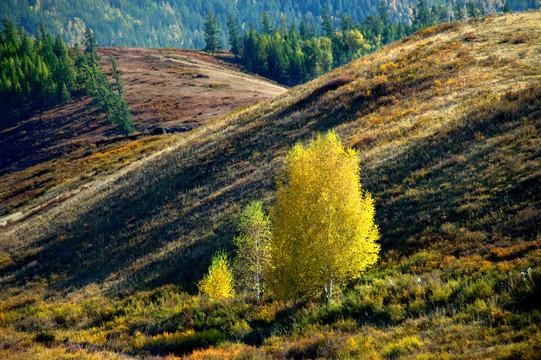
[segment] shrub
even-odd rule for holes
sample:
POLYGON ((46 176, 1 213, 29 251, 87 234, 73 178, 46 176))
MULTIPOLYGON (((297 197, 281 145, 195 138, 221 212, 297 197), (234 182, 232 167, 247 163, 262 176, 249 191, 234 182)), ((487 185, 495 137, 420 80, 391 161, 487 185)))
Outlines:
POLYGON ((206 294, 213 299, 224 299, 232 297, 235 293, 233 287, 233 277, 226 254, 222 252, 218 252, 213 258, 208 273, 198 284, 199 290, 206 294))
POLYGON ((498 353, 497 360, 508 360, 515 359, 532 360, 541 358, 541 332, 537 331, 530 339, 524 341, 517 344, 513 344, 507 349, 499 354, 498 353))
POLYGON ((466 286, 463 291, 465 297, 467 301, 473 301, 477 299, 486 299, 494 295, 492 286, 487 280, 482 278, 483 279, 478 279, 471 283, 466 286))
POLYGON ((169 333, 160 334, 150 338, 146 338, 140 334, 136 338, 134 348, 148 351, 154 354, 161 354, 163 355, 172 353, 179 354, 185 354, 199 348, 206 347, 210 345, 214 345, 222 341, 226 340, 226 335, 218 330, 213 329, 199 332, 191 330, 185 332, 169 333))
POLYGON ((34 336, 33 340, 36 342, 41 343, 47 346, 51 346, 55 342, 56 338, 54 334, 50 333, 51 332, 40 331, 34 336))
POLYGON ((358 325, 357 321, 351 318, 347 318, 345 319, 341 319, 333 323, 332 327, 337 330, 344 332, 352 332, 358 328, 358 325))
POLYGON ((388 345, 383 351, 383 355, 389 358, 394 359, 406 354, 410 353, 423 346, 423 342, 419 340, 416 336, 409 336, 399 340, 398 342, 388 345))
POLYGON ((430 297, 430 301, 436 306, 445 304, 453 293, 453 291, 452 287, 448 284, 443 284, 439 283, 434 285, 432 289, 432 293, 430 297))
POLYGON ((359 359, 376 360, 380 359, 374 347, 372 339, 361 336, 355 336, 347 339, 344 343, 342 347, 339 352, 339 358, 344 359, 359 359))

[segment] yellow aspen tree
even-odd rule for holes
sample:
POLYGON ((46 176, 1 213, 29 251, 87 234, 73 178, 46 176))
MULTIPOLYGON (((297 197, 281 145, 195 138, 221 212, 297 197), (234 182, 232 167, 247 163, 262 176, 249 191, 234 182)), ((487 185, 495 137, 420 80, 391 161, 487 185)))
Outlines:
POLYGON ((208 295, 210 298, 218 300, 229 298, 234 296, 235 294, 233 287, 233 277, 226 254, 220 251, 219 253, 215 254, 209 267, 209 272, 197 285, 200 291, 208 295))
POLYGON ((366 269, 377 261, 379 246, 376 242, 379 236, 378 228, 374 223, 374 203, 370 194, 362 190, 360 182, 358 153, 353 149, 345 149, 335 132, 330 132, 325 136, 319 136, 306 147, 299 143, 289 151, 283 175, 279 177, 276 204, 271 214, 273 228, 270 252, 270 263, 268 277, 269 286, 275 296, 281 299, 291 299, 316 296, 323 291, 329 303, 332 299, 333 287, 348 280, 359 277, 366 269))
POLYGON ((233 240, 237 248, 237 256, 235 262, 235 266, 238 282, 245 288, 255 293, 258 304, 260 299, 260 294, 265 290, 264 275, 264 270, 268 265, 271 230, 270 220, 264 213, 261 202, 257 201, 252 201, 244 210, 239 221, 240 235, 233 240))

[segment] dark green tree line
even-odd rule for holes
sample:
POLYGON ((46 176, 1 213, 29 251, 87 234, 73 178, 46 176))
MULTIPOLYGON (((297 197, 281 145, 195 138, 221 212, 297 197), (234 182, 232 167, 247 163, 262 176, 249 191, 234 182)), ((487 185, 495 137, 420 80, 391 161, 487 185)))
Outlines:
POLYGON ((419 0, 412 8, 411 24, 393 23, 390 8, 384 0, 380 0, 375 15, 368 15, 364 21, 357 23, 344 13, 338 22, 327 9, 321 9, 319 29, 312 16, 308 15, 301 20, 298 26, 293 21, 289 27, 283 14, 278 25, 273 25, 266 11, 261 17, 261 31, 257 31, 253 23, 242 37, 242 41, 239 45, 239 28, 234 17, 229 14, 228 23, 229 43, 236 58, 240 54, 248 70, 287 85, 297 85, 319 76, 332 69, 343 65, 363 55, 374 51, 389 43, 396 41, 421 29, 454 19, 459 20, 469 17, 481 17, 485 12, 484 8, 470 1, 465 5, 459 1, 455 3, 452 16, 445 5, 429 6, 427 0, 419 0))
MULTIPOLYGON (((318 32, 316 24, 311 16, 303 18, 298 26, 293 21, 289 27, 284 16, 279 25, 274 26, 270 23, 268 15, 264 12, 261 18, 261 32, 257 31, 253 25, 244 34, 241 46, 242 50, 235 47, 235 53, 241 53, 248 70, 288 85, 294 85, 305 82, 319 76, 332 69, 345 64, 384 45, 414 32, 418 26, 426 26, 433 21, 422 19, 417 21, 418 25, 414 26, 392 23, 389 10, 386 4, 382 0, 379 5, 377 16, 371 15, 362 23, 356 23, 347 15, 342 16, 339 23, 339 28, 335 28, 335 22, 328 11, 323 9, 321 17, 321 32, 318 32)), ((237 21, 230 15, 228 23, 230 44, 237 44, 238 34, 234 26, 237 21)), ((421 14, 425 17, 431 17, 427 10, 421 14)), ((424 9, 428 9, 424 2, 424 9)))
POLYGON ((84 41, 85 50, 83 54, 78 44, 72 49, 68 48, 61 36, 54 38, 41 26, 38 35, 32 40, 23 29, 17 29, 13 23, 5 18, 0 36, 0 110, 1 128, 12 126, 35 111, 42 111, 55 105, 67 103, 75 96, 89 95, 94 98, 94 104, 103 112, 107 114, 108 119, 117 125, 122 133, 129 133, 133 131, 128 107, 122 97, 123 93, 121 80, 115 64, 113 63, 113 80, 110 84, 99 65, 99 58, 96 52, 97 42, 92 32, 87 28, 84 41))

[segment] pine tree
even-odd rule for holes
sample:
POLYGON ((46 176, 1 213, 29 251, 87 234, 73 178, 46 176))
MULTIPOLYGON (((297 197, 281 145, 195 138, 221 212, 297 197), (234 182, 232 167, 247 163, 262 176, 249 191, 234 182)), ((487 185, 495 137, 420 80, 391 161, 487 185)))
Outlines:
POLYGON ((240 55, 242 43, 241 33, 240 32, 240 28, 231 14, 228 18, 227 26, 229 38, 228 42, 231 48, 231 53, 233 53, 236 59, 240 55))
POLYGON ((85 54, 95 54, 97 46, 97 41, 94 35, 92 30, 90 28, 86 28, 85 32, 85 36, 83 42, 84 47, 85 45, 85 54))
POLYGON ((272 32, 272 26, 267 12, 265 11, 264 11, 261 18, 262 32, 264 34, 271 34, 272 32))
POLYGON ((419 0, 418 4, 414 7, 412 24, 418 29, 428 26, 434 25, 431 18, 427 3, 425 0, 419 0))
POLYGON ((205 24, 204 29, 205 46, 204 51, 211 52, 215 52, 222 49, 222 45, 219 36, 219 23, 217 18, 211 13, 207 11, 206 16, 206 20, 205 24))
POLYGON ((378 7, 378 16, 380 20, 385 26, 389 26, 391 24, 391 20, 388 5, 386 4, 384 0, 380 0, 378 7))
POLYGON ((116 91, 119 96, 123 96, 124 90, 124 89, 120 75, 119 70, 118 72, 117 64, 113 56, 109 54, 109 58, 111 62, 112 68, 112 76, 115 81, 111 86, 113 91, 116 91))
POLYGON ((465 18, 464 7, 464 3, 463 5, 462 1, 457 1, 454 6, 453 9, 454 16, 454 20, 459 21, 464 19, 465 18))
POLYGON ((477 6, 471 1, 468 1, 466 4, 467 14, 469 18, 476 18, 481 16, 481 13, 477 6))
POLYGON ((307 23, 304 18, 303 20, 302 18, 299 28, 299 32, 301 39, 305 40, 309 38, 309 32, 307 23))
POLYGON ((285 15, 281 11, 280 18, 280 32, 282 36, 285 36, 288 32, 287 23, 285 15))
POLYGON ((329 37, 329 38, 333 36, 335 31, 334 28, 332 19, 327 9, 322 9, 322 16, 321 14, 322 21, 321 25, 323 30, 323 35, 329 37))
POLYGON ((348 30, 352 30, 354 27, 354 20, 345 14, 343 14, 340 21, 340 28, 343 32, 348 30))

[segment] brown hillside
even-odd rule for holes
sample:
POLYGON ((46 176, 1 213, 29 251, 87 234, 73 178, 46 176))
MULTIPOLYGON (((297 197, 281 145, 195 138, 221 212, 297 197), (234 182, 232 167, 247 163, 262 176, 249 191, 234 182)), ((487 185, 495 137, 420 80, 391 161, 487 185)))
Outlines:
POLYGON ((514 243, 513 233, 524 242, 537 239, 539 170, 538 143, 540 59, 539 13, 528 13, 469 22, 462 25, 445 24, 428 29, 272 100, 209 123, 180 138, 163 152, 136 162, 108 177, 101 177, 70 200, 24 222, 3 229, 5 266, 18 275, 8 281, 18 283, 39 270, 45 278, 71 268, 66 284, 107 283, 116 287, 183 281, 190 283, 198 278, 212 252, 231 243, 235 218, 244 203, 254 197, 272 201, 273 175, 279 170, 283 154, 296 141, 311 138, 315 133, 335 128, 349 144, 362 150, 363 185, 376 197, 383 243, 392 246, 438 244, 458 237, 465 242, 458 248, 445 252, 468 254, 485 243, 483 253, 492 247, 514 243), (30 261, 37 261, 38 266, 21 272, 16 269, 30 261), (508 214, 502 223, 501 210, 508 214), (42 244, 36 253, 35 242, 42 244))
MULTIPOLYGON (((253 353, 255 358, 417 358, 498 359, 539 358, 541 265, 541 13, 529 12, 441 25, 425 30, 286 93, 209 122, 182 136, 160 139, 152 156, 145 156, 148 143, 109 150, 111 158, 90 169, 80 164, 88 179, 86 185, 73 188, 35 214, 23 212, 24 219, 0 228, 0 262, 4 332, 17 339, 33 336, 51 321, 64 321, 64 328, 48 327, 61 339, 69 327, 71 341, 114 352, 128 348, 134 354, 185 354, 196 340, 204 344, 226 344, 194 353, 194 358, 224 358, 225 354, 253 353), (382 246, 381 261, 330 306, 269 301, 257 306, 241 299, 228 302, 213 302, 178 292, 197 292, 194 283, 201 279, 213 254, 220 249, 231 250, 239 213, 251 199, 261 199, 268 209, 274 201, 274 177, 282 168, 285 154, 296 141, 306 141, 334 128, 346 144, 360 149, 362 186, 374 196, 382 246), (107 167, 124 158, 130 159, 129 165, 98 176, 100 164, 107 167)), ((65 175, 78 180, 73 167, 65 175)), ((55 343, 62 350, 72 343, 55 343)))
MULTIPOLYGON (((259 77, 246 74, 229 62, 199 51, 174 49, 112 48, 99 48, 98 53, 101 57, 101 64, 105 70, 111 68, 110 55, 114 56, 119 68, 127 94, 126 99, 132 110, 134 124, 137 130, 142 132, 145 128, 182 126, 197 127, 215 118, 252 103, 273 97, 284 92, 284 88, 259 77)), ((97 116, 89 107, 89 99, 83 99, 64 106, 60 106, 22 122, 14 128, 3 130, 0 135, 0 175, 21 170, 29 166, 51 160, 71 151, 85 147, 101 139, 117 135, 114 126, 106 122, 103 115, 97 116)))
MULTIPOLYGON (((231 64, 226 53, 221 58, 198 51, 173 49, 113 48, 100 48, 101 64, 106 71, 111 68, 110 55, 114 56, 121 74, 126 92, 126 99, 132 111, 132 118, 136 128, 140 132, 157 127, 172 127, 179 126, 196 128, 233 110, 282 94, 286 89, 259 77, 243 73, 239 67, 231 64)), ((66 172, 75 174, 101 172, 105 170, 103 158, 111 158, 111 152, 118 153, 115 149, 127 146, 141 153, 149 153, 168 143, 152 137, 139 141, 101 148, 93 146, 97 141, 118 136, 114 127, 89 107, 90 99, 81 99, 64 106, 60 106, 21 122, 18 126, 0 131, 0 216, 8 215, 21 205, 31 203, 26 212, 33 211, 52 199, 36 203, 35 197, 56 188, 54 199, 64 191, 72 191, 81 186, 81 181, 66 186, 66 172), (96 157, 101 160, 97 164, 96 157)), ((108 167, 121 165, 124 161, 117 157, 107 162, 108 167)))

